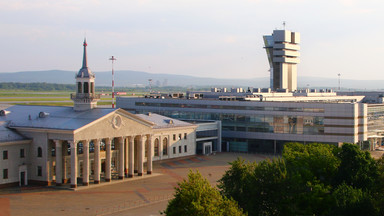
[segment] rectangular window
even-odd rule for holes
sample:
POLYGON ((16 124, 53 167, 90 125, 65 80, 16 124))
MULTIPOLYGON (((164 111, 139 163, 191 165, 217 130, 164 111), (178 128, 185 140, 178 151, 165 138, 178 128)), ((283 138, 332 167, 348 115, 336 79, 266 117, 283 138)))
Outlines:
POLYGON ((182 146, 179 146, 179 153, 182 153, 182 146))
POLYGON ((187 145, 184 145, 184 152, 187 152, 187 145))
POLYGON ((41 166, 37 166, 37 176, 42 176, 42 167, 41 166))
POLYGON ((173 134, 173 139, 175 142, 176 138, 176 134, 173 134))
POLYGON ((8 159, 8 151, 6 150, 4 151, 3 152, 3 158, 4 160, 8 159))
POLYGON ((184 139, 187 139, 187 133, 184 133, 184 139))
POLYGON ((8 179, 8 169, 3 169, 3 179, 8 179))
POLYGON ((25 156, 25 150, 24 149, 20 149, 20 158, 24 158, 25 156))
POLYGON ((173 147, 173 154, 176 154, 176 147, 173 147))
POLYGON ((181 140, 182 136, 180 133, 178 138, 180 139, 178 140, 181 140))
POLYGON ((56 149, 57 148, 53 147, 51 149, 51 156, 55 157, 56 155, 56 149))

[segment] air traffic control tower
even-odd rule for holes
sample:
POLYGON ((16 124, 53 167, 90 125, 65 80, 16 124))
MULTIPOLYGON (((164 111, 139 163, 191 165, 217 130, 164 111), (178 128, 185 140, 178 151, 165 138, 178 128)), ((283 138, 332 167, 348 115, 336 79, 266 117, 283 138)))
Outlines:
POLYGON ((275 91, 279 89, 287 89, 291 92, 297 90, 297 65, 300 61, 299 57, 300 41, 300 34, 297 32, 293 32, 285 30, 274 30, 272 35, 267 35, 263 36, 264 41, 267 54, 270 66, 270 87, 275 91))

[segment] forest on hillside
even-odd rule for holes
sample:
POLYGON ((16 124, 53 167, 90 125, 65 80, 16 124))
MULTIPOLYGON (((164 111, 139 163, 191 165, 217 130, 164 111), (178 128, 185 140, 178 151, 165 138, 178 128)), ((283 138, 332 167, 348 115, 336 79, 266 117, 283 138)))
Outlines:
MULTIPOLYGON (((30 83, 8 82, 0 82, 0 90, 29 91, 64 91, 71 92, 75 91, 75 84, 65 84, 47 83, 43 82, 39 83, 30 83)), ((163 87, 152 87, 154 88, 146 87, 134 87, 136 88, 128 87, 115 87, 115 92, 172 92, 184 92, 188 90, 193 90, 197 91, 202 90, 207 90, 210 88, 189 89, 184 87, 170 86, 163 87)), ((112 88, 109 86, 96 86, 96 91, 103 91, 107 92, 112 91, 112 88)))

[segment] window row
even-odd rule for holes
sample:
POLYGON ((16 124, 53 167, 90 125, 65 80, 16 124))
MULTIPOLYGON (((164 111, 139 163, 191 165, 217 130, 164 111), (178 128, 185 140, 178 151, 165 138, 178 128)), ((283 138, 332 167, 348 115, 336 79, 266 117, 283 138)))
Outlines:
POLYGON ((273 133, 301 134, 318 135, 324 134, 324 117, 318 116, 311 116, 271 115, 250 115, 226 113, 207 113, 197 112, 175 111, 163 111, 158 114, 174 118, 189 119, 214 120, 222 120, 222 131, 235 131, 273 133))
MULTIPOLYGON (((3 153, 3 160, 7 160, 9 158, 8 151, 9 150, 4 150, 3 153)), ((25 151, 24 149, 20 149, 19 154, 19 158, 25 158, 25 151)))
POLYGON ((320 113, 324 113, 324 109, 322 108, 314 108, 292 107, 275 107, 253 106, 245 106, 225 105, 221 105, 199 104, 192 104, 170 103, 158 103, 140 102, 136 102, 135 105, 138 106, 160 107, 165 107, 184 108, 205 109, 221 109, 242 110, 267 111, 271 111, 292 112, 303 112, 320 113))
MULTIPOLYGON (((182 153, 182 146, 178 146, 178 152, 179 154, 182 153)), ((187 151, 187 145, 184 145, 184 153, 188 152, 187 151)), ((176 147, 173 147, 173 154, 176 154, 176 147)))
MULTIPOLYGON (((181 140, 182 138, 182 134, 180 134, 182 133, 178 134, 178 140, 181 140)), ((173 141, 177 141, 176 140, 177 135, 175 134, 173 134, 173 141)), ((184 133, 183 139, 187 139, 187 133, 184 133)))

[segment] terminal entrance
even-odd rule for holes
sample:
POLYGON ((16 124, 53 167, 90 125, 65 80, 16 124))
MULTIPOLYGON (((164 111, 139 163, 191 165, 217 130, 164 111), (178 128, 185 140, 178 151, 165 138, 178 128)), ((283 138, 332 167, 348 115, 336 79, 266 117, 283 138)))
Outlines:
POLYGON ((203 155, 210 155, 212 152, 212 142, 207 142, 203 144, 203 155))

